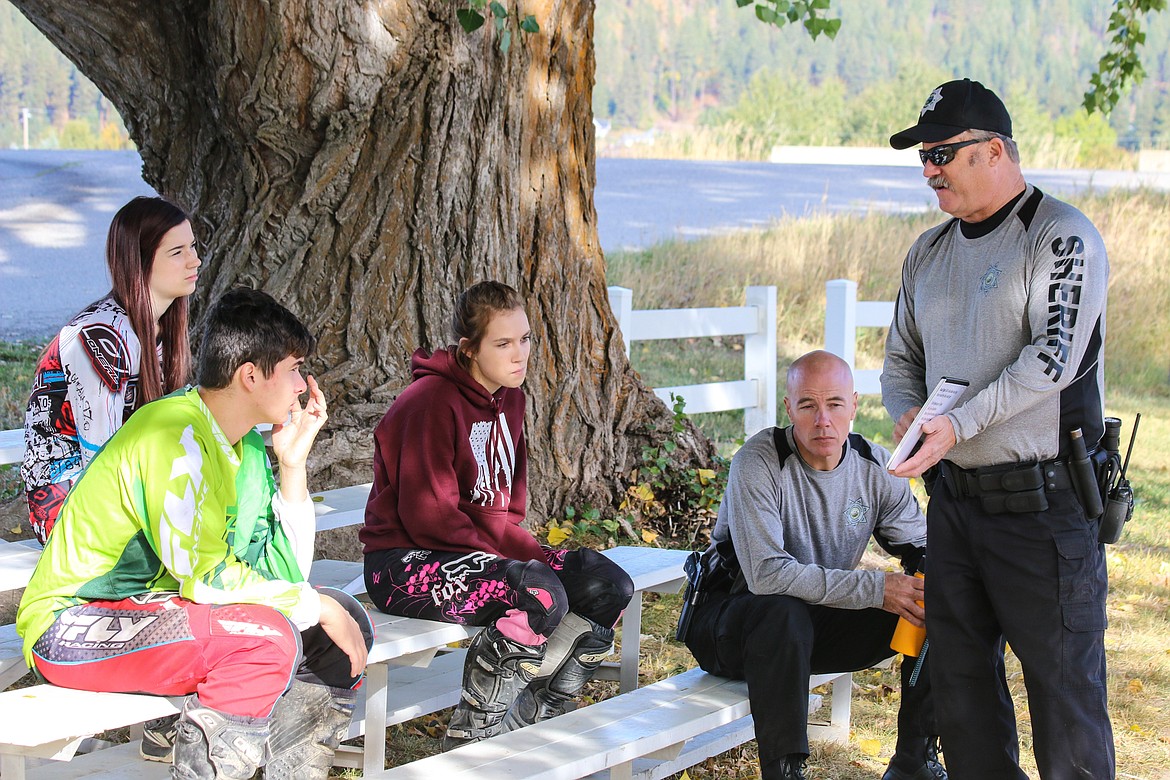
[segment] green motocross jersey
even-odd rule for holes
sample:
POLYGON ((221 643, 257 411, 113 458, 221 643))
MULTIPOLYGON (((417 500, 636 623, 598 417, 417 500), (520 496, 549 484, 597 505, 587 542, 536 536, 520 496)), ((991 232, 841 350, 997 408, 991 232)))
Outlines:
POLYGON ((17 622, 26 661, 32 666, 32 646, 62 610, 86 601, 119 600, 150 591, 178 592, 183 598, 200 603, 261 603, 291 615, 308 589, 289 540, 271 508, 275 485, 261 435, 253 429, 233 447, 193 387, 143 406, 101 449, 69 493, 19 607, 17 622))

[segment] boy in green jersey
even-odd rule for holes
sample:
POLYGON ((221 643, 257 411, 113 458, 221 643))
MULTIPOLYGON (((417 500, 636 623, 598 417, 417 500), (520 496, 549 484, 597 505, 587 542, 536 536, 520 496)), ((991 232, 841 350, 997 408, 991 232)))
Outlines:
POLYGON ((301 367, 315 340, 293 314, 262 292, 239 288, 224 295, 208 313, 198 361, 198 385, 146 405, 104 446, 72 489, 20 605, 17 620, 27 662, 46 680, 56 685, 88 690, 187 696, 176 736, 173 776, 185 780, 250 778, 263 763, 266 778, 326 778, 337 743, 347 730, 372 639, 372 627, 362 606, 342 591, 314 588, 305 581, 313 556, 315 517, 307 489, 306 459, 327 416, 325 400, 313 377, 302 378, 301 367), (276 487, 257 424, 273 423, 272 447, 280 465, 280 488, 276 487), (309 399, 303 408, 297 398, 308 389, 309 399))

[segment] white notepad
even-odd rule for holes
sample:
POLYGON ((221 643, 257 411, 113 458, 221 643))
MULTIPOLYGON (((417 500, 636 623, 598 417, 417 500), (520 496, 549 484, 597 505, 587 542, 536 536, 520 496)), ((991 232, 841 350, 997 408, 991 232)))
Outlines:
POLYGON ((887 465, 888 470, 894 470, 908 458, 921 437, 921 426, 936 417, 947 412, 954 407, 960 397, 969 384, 966 380, 944 377, 938 383, 914 419, 900 442, 893 452, 887 465))

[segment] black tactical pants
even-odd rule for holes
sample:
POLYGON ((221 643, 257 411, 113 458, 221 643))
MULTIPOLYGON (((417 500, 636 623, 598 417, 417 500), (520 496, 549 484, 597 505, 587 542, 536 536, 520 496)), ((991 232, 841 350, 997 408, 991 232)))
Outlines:
POLYGON ((929 562, 925 598, 932 664, 932 680, 946 765, 952 780, 989 780, 1026 778, 1018 765, 1018 743, 1014 714, 1004 674, 1004 641, 1021 661, 1027 690, 1036 761, 1044 780, 1114 778, 1114 750, 1106 703, 1104 638, 1107 577, 1103 546, 1097 543, 1097 524, 1087 522, 1072 489, 1046 493, 1049 509, 1040 513, 986 514, 978 497, 957 498, 948 487, 946 471, 932 491, 928 515, 929 562))
MULTIPOLYGON (((895 654, 889 645, 898 616, 879 609, 850 610, 811 605, 789 596, 744 594, 716 596, 697 608, 687 644, 702 668, 712 674, 747 681, 760 757, 762 780, 769 780, 778 763, 789 753, 809 753, 807 730, 808 681, 811 674, 866 669, 895 654)), ((930 681, 926 662, 913 686, 908 683, 917 659, 908 659, 902 665, 903 696, 898 718, 900 738, 936 735, 930 710, 930 681)))

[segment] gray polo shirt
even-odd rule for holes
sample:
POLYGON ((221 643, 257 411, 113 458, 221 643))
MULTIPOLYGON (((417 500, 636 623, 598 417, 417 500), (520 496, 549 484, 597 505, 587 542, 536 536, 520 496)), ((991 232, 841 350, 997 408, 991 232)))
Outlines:
POLYGON ((1103 350, 1109 265, 1102 239, 1090 221, 1075 208, 1029 186, 1004 221, 985 236, 965 238, 958 220, 951 220, 922 234, 906 257, 881 380, 884 405, 895 421, 922 401, 943 375, 971 382, 950 416, 958 442, 946 457, 962 468, 1047 460, 1061 454, 1068 430, 1080 426, 1090 446, 1099 440, 1103 427, 1103 350))
POLYGON ((756 434, 733 456, 727 488, 713 535, 714 542, 731 538, 751 593, 789 595, 809 603, 851 609, 882 607, 884 595, 884 571, 856 571, 871 535, 879 536, 888 546, 925 546, 926 522, 907 480, 894 477, 883 467, 890 454, 885 449, 853 433, 845 443, 841 462, 831 471, 815 471, 799 456, 790 427, 783 429, 789 455, 780 463, 770 428, 756 434))

